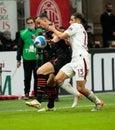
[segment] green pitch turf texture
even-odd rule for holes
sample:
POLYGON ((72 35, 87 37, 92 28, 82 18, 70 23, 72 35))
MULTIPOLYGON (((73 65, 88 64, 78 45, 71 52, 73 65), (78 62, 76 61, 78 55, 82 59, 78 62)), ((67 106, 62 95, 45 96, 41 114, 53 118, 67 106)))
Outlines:
MULTIPOLYGON (((103 99, 105 103, 104 107, 101 110, 97 112, 91 112, 90 110, 93 108, 94 104, 92 103, 84 97, 78 101, 78 106, 72 110, 71 105, 73 102, 73 97, 71 96, 60 97, 60 101, 55 103, 55 108, 56 106, 57 110, 53 112, 37 112, 37 109, 29 107, 25 105, 25 100, 0 100, 0 130, 115 130, 115 93, 106 93, 102 94, 96 94, 99 98, 103 99)), ((42 102, 42 107, 46 106, 47 102, 42 102)))

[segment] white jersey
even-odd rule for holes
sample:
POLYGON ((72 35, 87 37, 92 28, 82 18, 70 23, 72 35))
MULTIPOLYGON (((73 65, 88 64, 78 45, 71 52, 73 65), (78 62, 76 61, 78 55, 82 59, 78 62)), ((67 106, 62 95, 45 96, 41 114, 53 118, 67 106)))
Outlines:
POLYGON ((74 23, 75 24, 71 24, 67 30, 64 32, 67 33, 70 37, 70 42, 72 50, 72 58, 71 62, 62 67, 61 70, 67 75, 69 76, 67 77, 71 77, 75 75, 76 76, 76 80, 79 81, 86 79, 87 79, 87 77, 90 67, 90 56, 88 52, 87 51, 87 43, 88 45, 87 39, 88 41, 87 36, 87 34, 82 24, 74 23))
POLYGON ((83 56, 88 54, 87 51, 88 50, 87 46, 88 42, 87 33, 84 28, 82 24, 74 23, 72 24, 71 24, 65 32, 66 33, 68 34, 70 38, 70 42, 72 50, 72 59, 75 58, 77 58, 78 55, 83 55, 83 56))

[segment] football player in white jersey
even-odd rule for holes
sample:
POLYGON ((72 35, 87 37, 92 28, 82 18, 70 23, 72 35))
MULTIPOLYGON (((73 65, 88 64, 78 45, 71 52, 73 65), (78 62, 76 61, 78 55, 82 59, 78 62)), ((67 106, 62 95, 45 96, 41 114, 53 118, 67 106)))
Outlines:
POLYGON ((85 85, 87 81, 87 78, 90 67, 90 56, 88 52, 87 46, 88 42, 87 34, 84 28, 83 24, 85 20, 83 15, 79 13, 74 13, 70 18, 70 25, 67 30, 66 30, 63 32, 58 31, 53 25, 49 26, 49 30, 54 32, 57 36, 60 39, 64 39, 69 38, 70 40, 70 45, 72 49, 72 59, 70 63, 68 63, 62 67, 58 73, 55 78, 55 80, 59 86, 64 86, 62 87, 71 86, 71 84, 65 79, 75 76, 76 82, 76 86, 77 90, 81 93, 96 105, 94 107, 91 111, 96 111, 100 109, 104 104, 104 102, 97 97, 94 93, 86 88, 85 85))

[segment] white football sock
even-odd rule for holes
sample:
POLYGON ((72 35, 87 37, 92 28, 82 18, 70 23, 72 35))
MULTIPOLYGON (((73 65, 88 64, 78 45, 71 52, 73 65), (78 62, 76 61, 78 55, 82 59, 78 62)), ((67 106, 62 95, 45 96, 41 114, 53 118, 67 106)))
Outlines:
POLYGON ((75 96, 78 96, 79 93, 78 92, 76 89, 77 88, 72 87, 70 83, 66 80, 61 84, 59 86, 65 90, 69 93, 75 96))
POLYGON ((90 93, 88 97, 88 99, 89 99, 96 104, 99 104, 100 102, 100 100, 91 90, 90 93))
POLYGON ((74 96, 74 100, 72 106, 71 107, 73 108, 77 106, 78 102, 78 96, 74 96))
POLYGON ((77 106, 78 102, 78 97, 79 93, 76 88, 72 87, 72 86, 66 79, 62 84, 58 85, 69 93, 73 95, 74 96, 74 100, 72 106, 71 107, 73 108, 77 106))

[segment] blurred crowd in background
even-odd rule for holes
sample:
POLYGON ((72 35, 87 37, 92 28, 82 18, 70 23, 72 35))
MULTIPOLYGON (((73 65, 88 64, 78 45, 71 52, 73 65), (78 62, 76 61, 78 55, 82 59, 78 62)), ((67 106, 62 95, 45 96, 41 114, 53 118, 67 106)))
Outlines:
MULTIPOLYGON (((113 7, 112 3, 108 2, 109 3, 105 4, 105 11, 101 14, 100 15, 100 21, 102 29, 102 39, 104 40, 100 41, 97 37, 96 39, 93 29, 91 25, 87 24, 86 29, 88 36, 88 48, 110 48, 115 47, 115 16, 112 11, 113 7)), ((8 30, 3 31, 5 32, 0 32, 0 49, 1 53, 3 51, 16 51, 18 47, 18 40, 20 36, 19 34, 20 30, 17 32, 16 31, 15 39, 12 39, 11 32, 8 30)), ((61 28, 63 28, 62 26, 61 28)))
POLYGON ((16 51, 17 50, 18 44, 19 33, 16 33, 16 38, 13 40, 11 37, 11 32, 6 30, 7 31, 1 32, 0 33, 0 51, 16 51))

